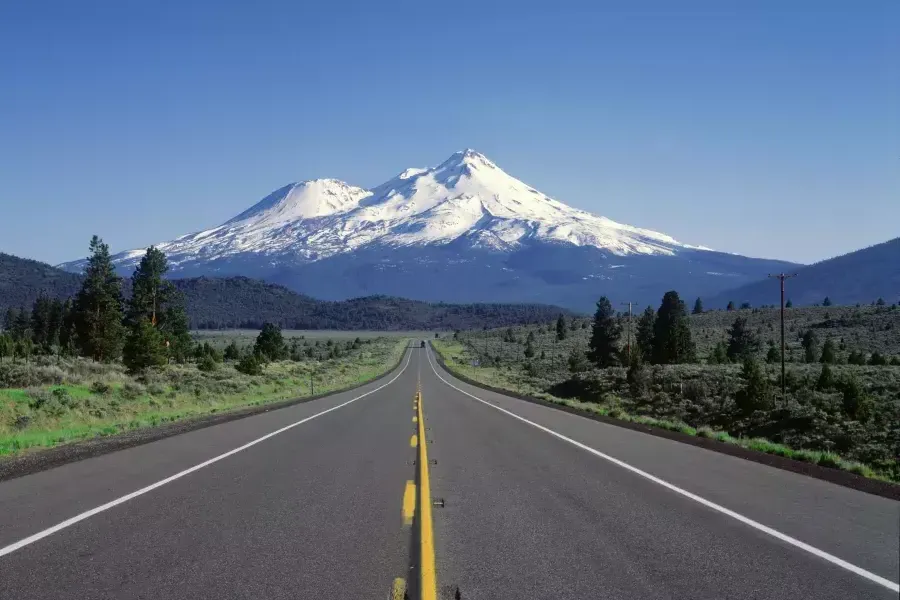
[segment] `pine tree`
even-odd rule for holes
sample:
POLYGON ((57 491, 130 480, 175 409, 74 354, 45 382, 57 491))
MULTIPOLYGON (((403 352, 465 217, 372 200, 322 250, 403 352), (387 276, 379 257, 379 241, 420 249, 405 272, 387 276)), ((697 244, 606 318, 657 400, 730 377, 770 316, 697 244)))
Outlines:
POLYGON ((650 363, 652 359, 654 329, 656 318, 656 314, 651 306, 647 306, 638 319, 636 327, 636 341, 642 362, 645 363, 650 363))
POLYGON ((145 318, 154 326, 158 325, 165 304, 171 291, 172 287, 164 282, 163 277, 168 269, 167 260, 164 253, 152 246, 147 249, 138 266, 132 274, 132 295, 128 302, 127 325, 133 326, 145 318))
POLYGON ((698 297, 695 301, 694 308, 693 306, 692 314, 702 314, 703 312, 703 306, 702 301, 700 297, 698 297))
POLYGON ((668 291, 664 296, 660 307, 657 312, 654 328, 652 360, 656 364, 672 364, 694 362, 694 349, 685 305, 676 291, 668 291))
POLYGON ((61 317, 61 323, 59 337, 59 342, 61 353, 67 356, 73 356, 76 351, 76 336, 75 317, 73 309, 73 304, 71 299, 66 299, 62 306, 61 317))
POLYGON ((707 360, 708 364, 727 364, 729 361, 727 353, 727 347, 724 341, 719 341, 714 347, 707 360))
POLYGON ((12 332, 13 337, 17 342, 27 339, 31 343, 31 334, 30 329, 31 321, 30 314, 23 306, 16 314, 16 321, 13 327, 12 332))
POLYGON ((793 306, 792 300, 790 299, 788 299, 785 304, 785 308, 792 308, 793 306))
POLYGON ((876 306, 883 306, 886 304, 885 300, 881 297, 880 297, 875 301, 876 306))
POLYGON ((754 355, 758 352, 760 344, 759 340, 748 326, 747 318, 738 316, 734 321, 729 331, 729 336, 727 348, 727 355, 730 360, 736 362, 750 356, 754 355))
POLYGON ((835 347, 833 341, 828 337, 823 345, 820 360, 821 363, 830 364, 836 363, 836 356, 835 347))
POLYGON ((582 373, 590 370, 590 363, 584 351, 581 347, 576 345, 572 349, 568 357, 568 365, 569 371, 573 374, 582 373))
MULTIPOLYGON (((240 358, 240 352, 236 343, 233 339, 225 349, 223 355, 224 359, 231 361, 236 360, 240 358)), ((311 351, 311 348, 307 349, 311 351)))
POLYGON ((734 311, 735 309, 735 305, 734 301, 729 301, 726 308, 727 311, 734 311))
POLYGON ((558 341, 566 340, 567 334, 566 323, 564 315, 560 314, 557 320, 556 327, 556 336, 558 341))
POLYGON ((866 357, 864 353, 854 350, 849 353, 847 364, 861 366, 866 364, 866 357))
POLYGON ((181 293, 171 283, 163 278, 168 269, 167 259, 164 253, 155 247, 149 247, 139 265, 132 275, 132 295, 128 304, 127 323, 134 329, 134 325, 145 319, 158 329, 161 346, 168 355, 179 362, 184 362, 190 354, 192 344, 189 332, 189 325, 181 293))
POLYGON ((608 298, 604 296, 597 301, 589 347, 588 358, 599 368, 611 367, 617 364, 618 341, 621 331, 621 325, 615 317, 615 312, 608 298))
POLYGON ((265 360, 272 361, 283 358, 286 350, 281 330, 278 326, 271 323, 264 323, 261 331, 256 340, 253 353, 265 360))
POLYGON ((842 394, 842 403, 844 411, 849 417, 858 421, 864 421, 868 420, 871 410, 871 403, 858 379, 852 373, 848 377, 841 382, 842 394))
POLYGON ((770 364, 778 363, 780 360, 780 353, 778 349, 773 342, 768 347, 766 358, 766 362, 770 364))
POLYGON ((0 336, 0 362, 2 362, 4 358, 13 356, 14 342, 11 336, 7 333, 2 333, 0 336))
POLYGON ((5 316, 3 324, 3 329, 6 333, 10 333, 14 330, 17 319, 17 311, 12 307, 8 307, 5 316))
POLYGON ((108 246, 95 234, 90 243, 90 254, 82 287, 76 297, 73 309, 73 315, 76 332, 76 340, 81 354, 99 361, 113 361, 121 354, 123 333, 120 279, 116 274, 111 261, 108 246))
POLYGON ((768 378, 758 361, 751 357, 745 359, 742 369, 742 377, 744 381, 744 388, 736 394, 736 403, 741 412, 748 415, 757 410, 763 410, 771 408, 772 402, 768 378))
POLYGON ((168 355, 177 362, 184 362, 189 355, 193 343, 190 336, 189 321, 184 306, 183 295, 178 291, 173 289, 167 301, 162 320, 157 327, 168 345, 168 355))
POLYGON ((64 305, 62 301, 58 299, 53 299, 50 304, 48 318, 48 325, 47 338, 45 344, 48 350, 55 346, 59 346, 60 342, 61 331, 63 323, 63 313, 64 305))
POLYGON ((826 296, 823 301, 822 304, 824 307, 832 306, 832 302, 830 298, 831 297, 826 296))
POLYGON ((824 363, 817 382, 817 389, 824 391, 830 390, 834 384, 834 379, 830 365, 828 363, 824 363))
POLYGON ((817 361, 817 356, 818 342, 816 334, 813 330, 807 330, 802 337, 801 344, 805 351, 805 359, 807 363, 813 363, 817 361))
POLYGON ((869 358, 868 365, 873 366, 887 366, 888 362, 887 358, 882 355, 876 350, 869 358))
POLYGON ((166 364, 166 355, 161 334, 149 319, 142 317, 138 322, 132 324, 123 349, 123 362, 130 373, 138 373, 152 367, 159 367, 166 364))
POLYGON ((45 295, 41 294, 34 301, 31 313, 30 327, 32 334, 32 340, 36 346, 46 349, 49 345, 48 343, 50 324, 50 312, 51 302, 45 295))
POLYGON ((532 338, 530 337, 526 341, 524 352, 524 356, 527 358, 531 358, 535 356, 536 352, 534 347, 532 338))

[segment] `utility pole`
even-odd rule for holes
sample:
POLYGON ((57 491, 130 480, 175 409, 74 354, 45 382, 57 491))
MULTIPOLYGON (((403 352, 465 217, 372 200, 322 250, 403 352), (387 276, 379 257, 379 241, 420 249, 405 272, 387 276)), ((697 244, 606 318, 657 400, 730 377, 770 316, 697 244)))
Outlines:
POLYGON ((629 364, 632 359, 631 346, 631 336, 632 312, 632 308, 633 302, 622 302, 619 304, 628 306, 627 340, 626 345, 629 364))
POLYGON ((796 273, 788 275, 784 273, 778 274, 769 274, 768 278, 776 278, 780 280, 781 296, 781 309, 780 313, 781 327, 781 376, 782 402, 785 402, 786 397, 785 382, 785 280, 789 278, 796 277, 796 273))

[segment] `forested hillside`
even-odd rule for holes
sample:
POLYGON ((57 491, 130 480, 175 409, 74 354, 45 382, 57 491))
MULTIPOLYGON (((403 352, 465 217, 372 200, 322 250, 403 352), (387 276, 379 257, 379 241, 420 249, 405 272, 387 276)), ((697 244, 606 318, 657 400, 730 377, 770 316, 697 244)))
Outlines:
MULTIPOLYGON (((412 330, 431 329, 448 330, 519 325, 549 321, 568 311, 554 306, 534 304, 452 304, 432 303, 380 296, 373 296, 342 301, 322 301, 296 293, 284 287, 244 277, 216 278, 201 277, 171 280, 184 296, 191 328, 258 328, 267 321, 289 329, 388 330, 412 330)), ((10 309, 30 311, 40 296, 50 299, 65 299, 74 295, 81 285, 82 275, 68 273, 46 264, 0 253, 0 315, 10 309)), ((130 279, 121 281, 124 297, 130 296, 130 279)))

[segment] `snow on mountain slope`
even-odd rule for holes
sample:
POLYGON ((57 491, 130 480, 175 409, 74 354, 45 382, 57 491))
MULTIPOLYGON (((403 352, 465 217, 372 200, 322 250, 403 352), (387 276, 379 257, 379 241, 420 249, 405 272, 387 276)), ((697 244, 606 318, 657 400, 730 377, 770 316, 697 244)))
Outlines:
MULTIPOLYGON (((680 249, 706 249, 680 243, 668 235, 622 224, 568 206, 545 195, 509 175, 483 155, 472 150, 459 151, 433 169, 408 169, 386 182, 367 191, 330 178, 291 184, 274 192, 249 209, 215 228, 183 236, 157 246, 167 254, 176 270, 180 264, 223 259, 249 253, 265 255, 272 264, 302 264, 372 246, 402 247, 447 244, 458 240, 486 249, 511 250, 533 241, 596 247, 615 255, 673 255, 680 249)), ((113 258, 122 267, 134 266, 145 250, 141 249, 118 254, 113 258)), ((80 262, 62 265, 67 268, 80 268, 80 262)))

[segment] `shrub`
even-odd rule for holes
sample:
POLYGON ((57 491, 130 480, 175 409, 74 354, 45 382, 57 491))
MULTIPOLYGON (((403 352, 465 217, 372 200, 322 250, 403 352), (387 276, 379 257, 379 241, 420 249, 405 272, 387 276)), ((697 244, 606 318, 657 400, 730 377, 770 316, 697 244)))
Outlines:
POLYGON ((100 380, 96 380, 91 384, 90 389, 91 393, 99 395, 106 395, 110 393, 112 389, 111 385, 104 381, 100 380))
POLYGON ((236 370, 247 375, 254 376, 262 375, 262 366, 259 360, 253 354, 248 354, 241 359, 236 366, 236 370))
POLYGON ((205 354, 198 363, 197 366, 198 370, 205 372, 213 372, 218 369, 218 365, 213 356, 205 354))
POLYGON ((138 398, 146 393, 146 389, 142 385, 135 382, 126 382, 119 390, 119 395, 124 399, 129 400, 133 400, 138 398))

